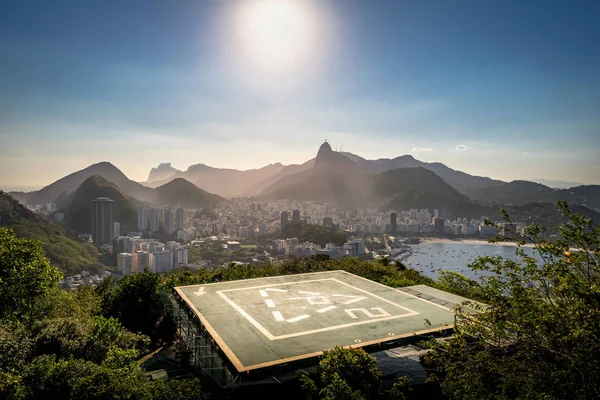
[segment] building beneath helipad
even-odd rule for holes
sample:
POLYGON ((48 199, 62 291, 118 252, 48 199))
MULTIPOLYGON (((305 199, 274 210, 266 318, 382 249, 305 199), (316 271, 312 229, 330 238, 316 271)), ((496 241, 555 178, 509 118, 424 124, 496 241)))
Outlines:
POLYGON ((322 352, 336 346, 363 347, 368 353, 422 340, 423 336, 451 333, 454 321, 454 307, 468 299, 423 285, 398 288, 389 287, 343 271, 331 271, 176 287, 173 301, 179 334, 188 339, 192 351, 191 362, 201 373, 211 376, 222 386, 246 382, 292 375, 308 368, 315 367, 322 352))

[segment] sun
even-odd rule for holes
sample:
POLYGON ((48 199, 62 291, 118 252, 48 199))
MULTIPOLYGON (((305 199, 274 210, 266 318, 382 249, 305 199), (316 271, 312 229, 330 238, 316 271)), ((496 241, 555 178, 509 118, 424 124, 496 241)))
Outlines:
POLYGON ((309 60, 315 47, 316 30, 313 17, 310 12, 307 0, 256 0, 246 2, 239 15, 238 23, 237 38, 243 56, 256 67, 271 72, 280 72, 289 71, 300 67, 309 60))

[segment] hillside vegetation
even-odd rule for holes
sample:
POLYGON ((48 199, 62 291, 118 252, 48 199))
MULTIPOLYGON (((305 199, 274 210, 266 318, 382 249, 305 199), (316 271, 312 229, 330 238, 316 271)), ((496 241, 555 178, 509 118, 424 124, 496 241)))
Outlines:
POLYGON ((77 190, 64 201, 65 205, 60 205, 65 212, 65 218, 70 229, 80 233, 90 233, 92 229, 92 201, 97 198, 102 197, 110 198, 113 202, 113 219, 121 224, 122 232, 137 229, 137 208, 132 200, 131 200, 113 183, 100 176, 92 176, 85 180, 77 190))
POLYGON ((98 249, 90 243, 79 241, 68 236, 65 230, 43 216, 34 213, 26 208, 5 192, 0 192, 0 227, 12 228, 18 237, 39 240, 42 244, 44 254, 49 258, 51 263, 57 267, 65 274, 71 274, 86 270, 93 270, 103 267, 98 249))

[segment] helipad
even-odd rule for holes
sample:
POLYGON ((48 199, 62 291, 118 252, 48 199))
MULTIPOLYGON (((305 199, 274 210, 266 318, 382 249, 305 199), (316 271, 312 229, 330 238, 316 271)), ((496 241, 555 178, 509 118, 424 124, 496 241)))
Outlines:
POLYGON ((341 271, 272 277, 174 288, 193 311, 229 360, 239 372, 247 371, 316 356, 337 345, 359 347, 395 340, 399 338, 451 328, 454 320, 453 306, 466 299, 422 285, 396 289, 341 271))

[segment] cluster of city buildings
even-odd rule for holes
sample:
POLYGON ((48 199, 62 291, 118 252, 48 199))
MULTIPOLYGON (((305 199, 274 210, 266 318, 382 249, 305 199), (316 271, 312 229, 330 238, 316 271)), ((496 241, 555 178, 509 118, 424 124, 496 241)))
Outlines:
POLYGON ((92 201, 92 231, 91 238, 93 243, 100 248, 110 251, 116 256, 117 270, 124 275, 142 271, 147 268, 152 272, 159 273, 170 271, 177 265, 184 265, 188 263, 188 250, 185 245, 189 240, 189 234, 184 230, 185 218, 185 210, 179 207, 174 211, 170 208, 159 209, 155 208, 146 209, 141 207, 138 211, 138 230, 121 235, 121 224, 113 219, 113 201, 108 198, 97 198, 92 201), (170 241, 163 243, 156 239, 147 237, 159 232, 169 236, 176 236, 178 241, 170 241))
MULTIPOLYGON (((190 237, 206 237, 224 234, 246 240, 259 239, 266 236, 286 232, 287 226, 303 223, 324 226, 360 235, 400 234, 434 234, 467 236, 472 235, 487 237, 498 234, 497 229, 484 225, 484 216, 478 219, 463 217, 447 220, 438 209, 413 209, 389 213, 380 211, 379 205, 351 208, 337 207, 331 204, 285 200, 262 202, 256 202, 246 199, 234 199, 228 202, 220 204, 212 215, 203 214, 193 221, 193 226, 189 226, 190 237)), ((512 226, 516 233, 524 228, 524 224, 512 226)))
POLYGON ((174 267, 188 264, 188 247, 174 241, 163 243, 155 239, 149 239, 138 236, 120 236, 113 239, 113 252, 117 257, 117 269, 121 274, 126 275, 137 272, 141 272, 147 268, 152 272, 157 273, 172 271, 174 267))
POLYGON ((354 239, 349 241, 342 246, 337 246, 333 244, 329 243, 322 247, 320 245, 308 242, 300 243, 297 238, 290 238, 283 240, 274 240, 272 247, 274 254, 283 254, 290 257, 305 258, 317 255, 322 255, 327 256, 332 259, 337 259, 348 256, 355 257, 366 256, 365 240, 361 239, 354 239))
POLYGON ((147 209, 142 207, 138 209, 138 231, 158 232, 161 231, 168 235, 171 235, 177 232, 178 236, 180 231, 184 232, 185 216, 185 210, 179 207, 174 211, 168 207, 163 209, 153 208, 147 209))

